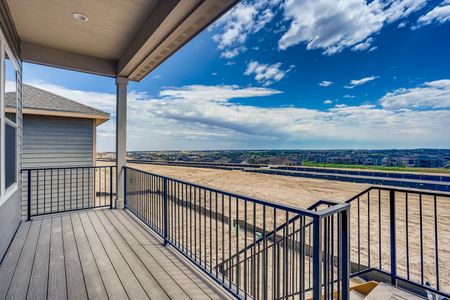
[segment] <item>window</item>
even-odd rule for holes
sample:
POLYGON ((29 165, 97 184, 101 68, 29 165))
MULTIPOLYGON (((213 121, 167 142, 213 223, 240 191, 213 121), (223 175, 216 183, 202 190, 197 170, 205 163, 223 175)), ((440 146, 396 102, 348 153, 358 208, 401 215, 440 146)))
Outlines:
POLYGON ((7 51, 5 51, 4 70, 4 107, 5 115, 4 113, 5 150, 4 154, 5 178, 5 189, 7 189, 15 183, 17 182, 17 73, 16 68, 11 59, 7 51))
POLYGON ((17 190, 18 184, 18 160, 17 156, 18 148, 17 144, 18 140, 18 114, 19 110, 18 103, 18 83, 17 79, 18 75, 19 65, 17 61, 11 54, 3 36, 0 34, 0 205, 13 193, 17 190))

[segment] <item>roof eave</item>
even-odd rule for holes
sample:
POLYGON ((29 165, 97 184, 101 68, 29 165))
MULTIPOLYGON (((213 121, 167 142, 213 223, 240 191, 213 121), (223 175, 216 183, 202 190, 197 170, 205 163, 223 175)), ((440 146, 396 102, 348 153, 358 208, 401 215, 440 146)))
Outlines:
POLYGON ((110 119, 110 115, 92 114, 81 113, 71 112, 59 111, 39 109, 29 108, 23 108, 22 113, 25 115, 30 115, 49 116, 60 117, 73 118, 88 119, 92 119, 96 120, 96 125, 98 126, 102 124, 110 119))

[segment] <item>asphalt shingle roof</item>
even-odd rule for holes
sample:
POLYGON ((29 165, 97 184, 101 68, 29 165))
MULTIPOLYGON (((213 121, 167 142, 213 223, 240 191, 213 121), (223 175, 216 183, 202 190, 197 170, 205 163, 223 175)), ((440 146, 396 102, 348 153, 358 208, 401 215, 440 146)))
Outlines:
MULTIPOLYGON (((23 103, 23 108, 43 110, 59 112, 77 113, 81 114, 103 116, 109 118, 109 113, 91 107, 66 98, 41 89, 29 85, 23 84, 23 95, 22 99, 23 103)), ((5 93, 6 106, 12 106, 14 93, 5 93)))

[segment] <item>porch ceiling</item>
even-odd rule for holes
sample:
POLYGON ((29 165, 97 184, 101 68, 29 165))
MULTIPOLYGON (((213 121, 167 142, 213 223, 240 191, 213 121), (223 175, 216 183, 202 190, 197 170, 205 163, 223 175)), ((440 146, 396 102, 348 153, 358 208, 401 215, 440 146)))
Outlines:
POLYGON ((75 1, 47 0, 7 0, 11 17, 20 40, 21 58, 25 61, 109 76, 123 76, 136 81, 140 80, 193 37, 235 4, 238 0, 117 0, 79 0, 75 1), (88 22, 76 21, 71 14, 76 12, 88 16, 88 22))

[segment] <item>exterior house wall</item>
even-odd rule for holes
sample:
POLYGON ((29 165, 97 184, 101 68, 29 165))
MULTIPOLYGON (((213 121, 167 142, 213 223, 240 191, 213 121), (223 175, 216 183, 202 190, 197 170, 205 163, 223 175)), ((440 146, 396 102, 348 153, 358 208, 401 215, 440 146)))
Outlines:
MULTIPOLYGON (((72 118, 51 116, 25 115, 23 129, 24 140, 23 145, 23 169, 41 168, 54 168, 89 167, 95 164, 93 152, 95 148, 95 138, 94 133, 96 129, 95 124, 91 119, 72 118)), ((87 193, 93 190, 92 181, 95 176, 95 171, 87 169, 83 170, 77 169, 62 169, 51 171, 39 171, 39 175, 34 171, 31 181, 32 199, 32 211, 36 212, 52 205, 54 209, 66 206, 65 199, 71 199, 80 203, 89 199, 87 193), (58 202, 54 201, 57 184, 64 186, 71 187, 69 193, 59 195, 58 202), (36 203, 41 203, 38 207, 36 203)), ((27 217, 27 194, 28 182, 27 173, 22 173, 22 192, 21 209, 23 218, 27 217)))
POLYGON ((24 139, 23 146, 23 168, 67 167, 78 166, 92 166, 94 163, 93 159, 94 143, 93 132, 95 128, 91 119, 86 119, 70 118, 47 116, 25 115, 24 119, 23 130, 24 139))
MULTIPOLYGON (((22 65, 19 59, 19 40, 10 16, 6 1, 0 1, 0 30, 5 40, 12 52, 11 55, 19 64, 19 69, 17 74, 18 88, 17 135, 17 169, 21 170, 22 154, 22 71, 22 65)), ((2 259, 21 221, 20 212, 20 199, 21 183, 18 179, 18 188, 16 191, 0 202, 0 260, 2 259)))

